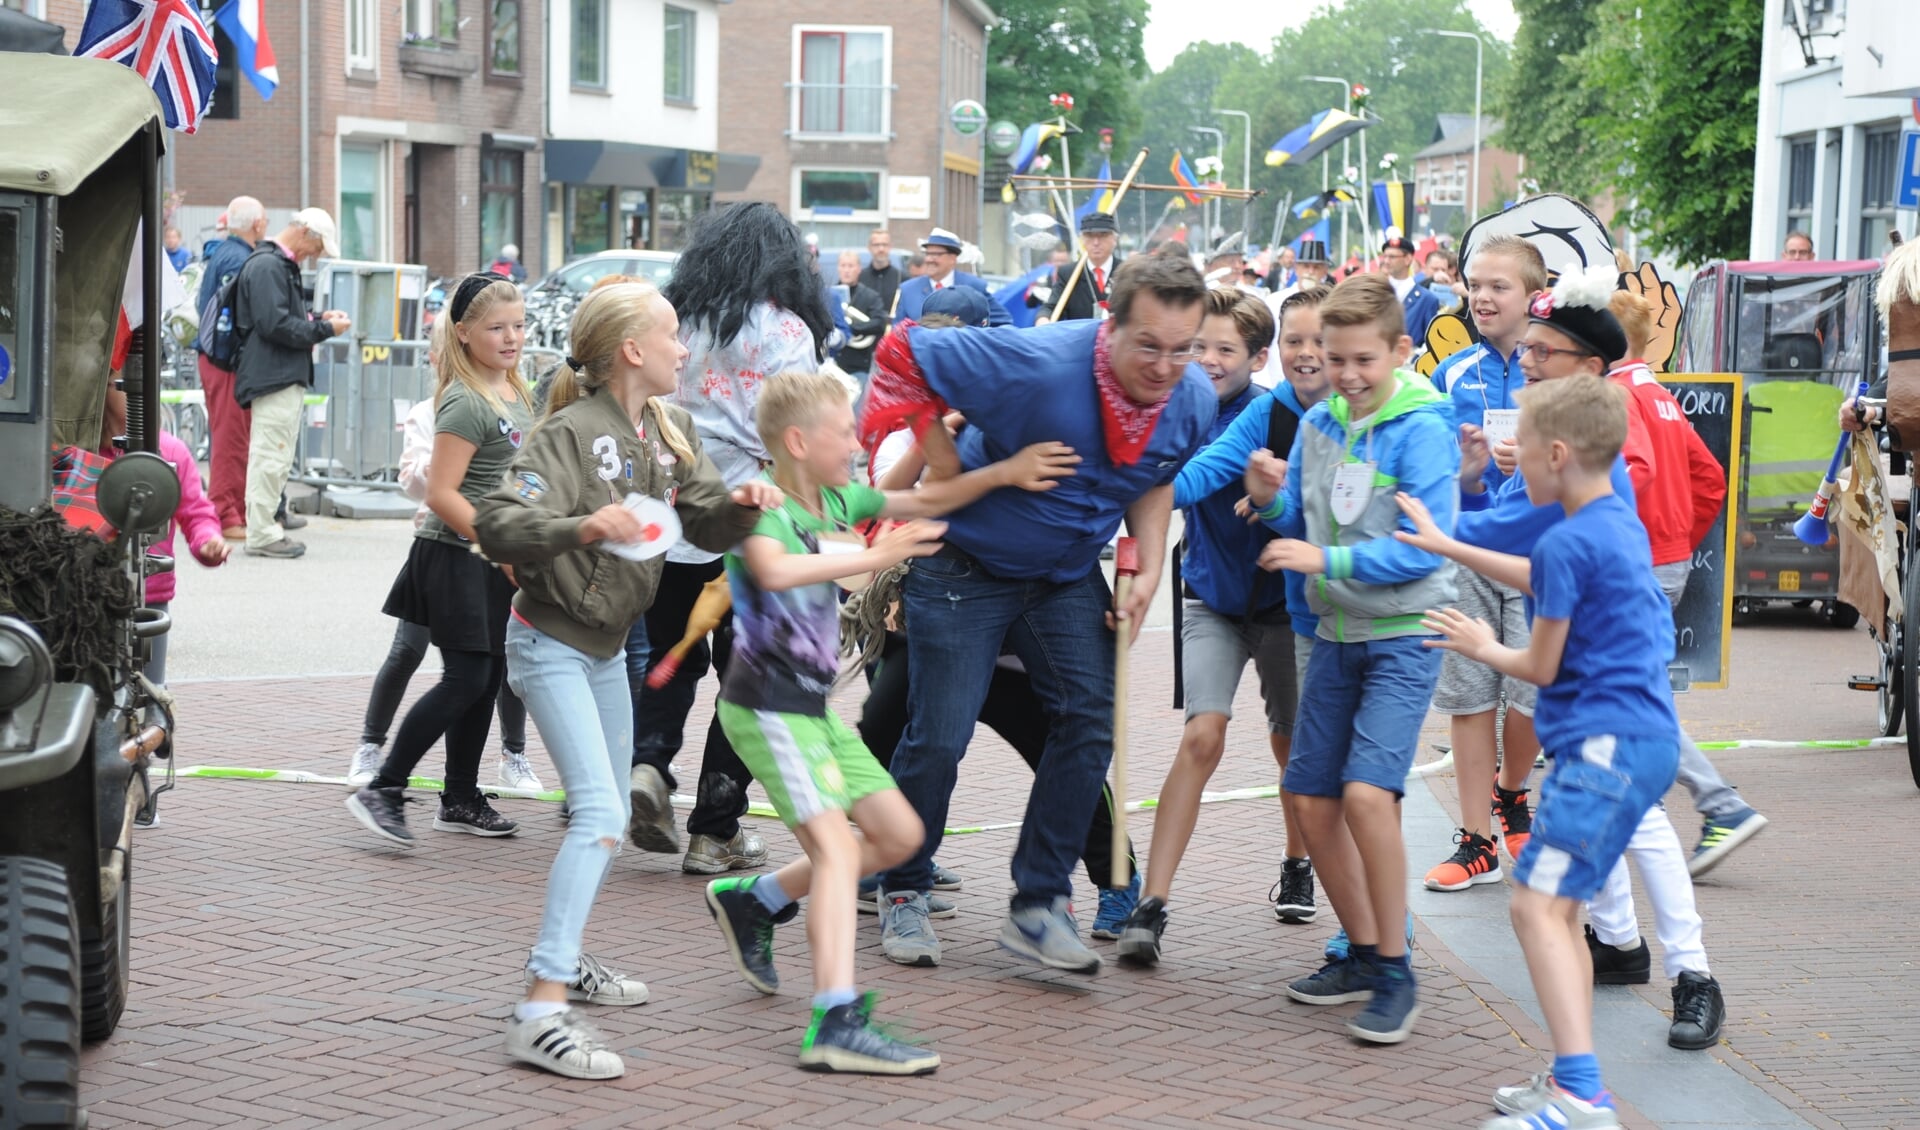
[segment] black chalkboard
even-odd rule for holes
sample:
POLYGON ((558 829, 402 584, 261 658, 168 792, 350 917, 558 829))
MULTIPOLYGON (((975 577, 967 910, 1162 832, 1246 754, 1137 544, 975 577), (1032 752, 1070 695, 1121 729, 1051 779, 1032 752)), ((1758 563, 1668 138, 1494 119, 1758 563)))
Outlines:
MULTIPOLYGON (((1672 393, 1697 433, 1726 470, 1728 478, 1727 506, 1702 542, 1694 548, 1693 565, 1680 603, 1675 612, 1675 666, 1686 670, 1684 683, 1692 689, 1720 689, 1728 686, 1733 584, 1733 530, 1729 520, 1732 504, 1738 497, 1741 412, 1744 379, 1738 374, 1669 374, 1661 374, 1661 383, 1672 393)), ((1682 689, 1683 680, 1676 677, 1676 689, 1682 689)))

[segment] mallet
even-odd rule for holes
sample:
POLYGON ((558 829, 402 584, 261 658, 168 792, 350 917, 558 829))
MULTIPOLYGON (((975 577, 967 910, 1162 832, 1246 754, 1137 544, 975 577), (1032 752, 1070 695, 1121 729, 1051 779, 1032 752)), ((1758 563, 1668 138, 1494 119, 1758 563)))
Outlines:
POLYGON ((685 635, 654 668, 647 676, 646 685, 653 690, 664 687, 675 675, 683 658, 692 646, 716 628, 731 607, 731 593, 727 577, 724 572, 704 585, 690 612, 685 635))
MULTIPOLYGON (((1128 792, 1127 767, 1127 687, 1129 646, 1133 625, 1116 617, 1112 783, 1113 805, 1112 819, 1113 829, 1111 887, 1123 889, 1129 886, 1128 834, 1126 824, 1126 808, 1128 792)), ((1139 569, 1137 545, 1133 537, 1119 537, 1115 550, 1115 612, 1125 606, 1130 596, 1133 580, 1139 569)))

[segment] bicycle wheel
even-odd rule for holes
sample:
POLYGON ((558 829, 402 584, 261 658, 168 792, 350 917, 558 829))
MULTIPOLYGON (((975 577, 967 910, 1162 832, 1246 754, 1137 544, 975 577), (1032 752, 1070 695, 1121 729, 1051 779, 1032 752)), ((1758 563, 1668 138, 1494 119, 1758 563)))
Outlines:
POLYGON ((1881 736, 1890 737, 1899 733, 1905 721, 1904 664, 1902 659, 1904 630, 1903 622, 1889 615, 1883 623, 1877 639, 1878 655, 1877 729, 1881 736))

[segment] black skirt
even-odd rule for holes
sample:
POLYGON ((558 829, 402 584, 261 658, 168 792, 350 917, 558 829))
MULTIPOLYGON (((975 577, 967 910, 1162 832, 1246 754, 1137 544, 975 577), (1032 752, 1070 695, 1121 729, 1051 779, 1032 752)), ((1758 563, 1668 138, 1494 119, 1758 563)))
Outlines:
POLYGON ((408 558, 394 582, 383 608, 385 614, 428 628, 430 641, 440 649, 504 655, 504 640, 514 588, 502 571, 465 547, 426 538, 414 538, 408 558))

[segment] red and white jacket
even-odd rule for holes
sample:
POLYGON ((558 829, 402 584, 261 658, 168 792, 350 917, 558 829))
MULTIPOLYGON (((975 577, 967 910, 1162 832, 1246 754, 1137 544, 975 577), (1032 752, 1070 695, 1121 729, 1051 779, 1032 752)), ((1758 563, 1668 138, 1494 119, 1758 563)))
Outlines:
POLYGON ((1689 559, 1693 548, 1706 536, 1726 501, 1726 472, 1688 421, 1677 402, 1643 360, 1629 359, 1616 366, 1607 376, 1629 392, 1629 436, 1623 452, 1636 495, 1638 512, 1651 544, 1653 563, 1661 565, 1689 559))

